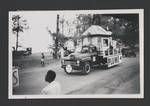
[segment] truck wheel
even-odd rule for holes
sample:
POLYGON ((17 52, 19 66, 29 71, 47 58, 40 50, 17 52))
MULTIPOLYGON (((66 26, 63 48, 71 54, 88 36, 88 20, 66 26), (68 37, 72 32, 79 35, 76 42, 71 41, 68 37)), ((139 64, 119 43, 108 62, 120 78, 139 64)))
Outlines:
POLYGON ((108 65, 104 65, 104 69, 107 70, 108 69, 108 65))
POLYGON ((89 63, 88 62, 86 63, 85 64, 83 68, 83 74, 89 74, 91 70, 91 67, 89 63))
POLYGON ((72 70, 72 66, 71 65, 67 65, 64 69, 67 74, 71 74, 72 70))

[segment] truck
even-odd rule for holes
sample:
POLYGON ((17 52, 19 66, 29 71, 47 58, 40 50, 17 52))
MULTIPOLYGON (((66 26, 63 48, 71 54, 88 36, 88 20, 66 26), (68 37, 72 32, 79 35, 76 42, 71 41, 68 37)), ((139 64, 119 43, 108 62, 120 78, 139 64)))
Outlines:
POLYGON ((80 50, 78 46, 74 53, 72 53, 69 55, 61 59, 61 66, 67 74, 70 74, 74 72, 80 72, 84 74, 89 74, 94 67, 98 66, 103 67, 106 69, 119 64, 122 62, 122 57, 121 48, 117 47, 117 41, 113 40, 111 36, 112 33, 109 31, 107 31, 100 26, 96 25, 93 25, 87 29, 82 35, 80 39, 81 43, 82 43, 80 47, 81 48, 80 50))

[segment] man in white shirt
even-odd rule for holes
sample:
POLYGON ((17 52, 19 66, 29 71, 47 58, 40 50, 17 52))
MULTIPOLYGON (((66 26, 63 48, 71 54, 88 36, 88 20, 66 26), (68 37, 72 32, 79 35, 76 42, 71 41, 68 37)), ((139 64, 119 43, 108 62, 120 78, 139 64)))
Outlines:
POLYGON ((56 73, 54 71, 50 70, 49 70, 46 75, 45 77, 45 81, 49 83, 47 86, 42 89, 41 93, 47 95, 57 95, 61 93, 61 87, 59 83, 55 81, 56 75, 56 73))

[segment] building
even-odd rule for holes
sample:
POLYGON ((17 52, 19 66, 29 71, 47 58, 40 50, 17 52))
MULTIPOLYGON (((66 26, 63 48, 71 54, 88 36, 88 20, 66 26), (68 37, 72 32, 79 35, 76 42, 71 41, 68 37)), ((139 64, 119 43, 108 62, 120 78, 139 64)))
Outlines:
POLYGON ((82 45, 87 45, 91 44, 97 47, 98 52, 99 51, 103 49, 104 50, 108 49, 110 46, 111 44, 112 46, 112 38, 111 36, 112 32, 110 31, 106 31, 105 29, 98 25, 93 25, 87 29, 81 36, 82 45))

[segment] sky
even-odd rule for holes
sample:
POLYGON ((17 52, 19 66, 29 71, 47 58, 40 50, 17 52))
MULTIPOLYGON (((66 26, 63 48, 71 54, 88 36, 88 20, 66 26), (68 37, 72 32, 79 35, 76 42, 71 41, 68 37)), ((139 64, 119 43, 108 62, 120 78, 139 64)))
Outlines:
POLYGON ((45 12, 11 12, 9 15, 9 36, 11 36, 11 45, 14 46, 16 45, 16 35, 12 33, 12 24, 11 17, 15 14, 19 14, 23 18, 27 20, 27 24, 29 25, 29 29, 23 31, 25 32, 19 32, 19 40, 20 44, 24 47, 32 47, 33 52, 43 52, 47 51, 48 45, 48 44, 52 43, 52 37, 51 39, 49 32, 48 34, 47 28, 51 30, 51 32, 56 32, 56 14, 48 14, 45 12))
MULTIPOLYGON (((48 45, 53 43, 52 38, 48 32, 47 28, 48 29, 51 30, 52 33, 56 32, 56 25, 57 13, 53 12, 43 11, 19 11, 15 12, 9 12, 9 37, 11 38, 10 43, 10 44, 12 47, 16 45, 16 34, 13 34, 12 31, 12 20, 11 20, 13 15, 20 15, 22 18, 27 20, 27 23, 29 27, 29 29, 23 31, 25 32, 19 32, 19 44, 23 46, 24 47, 32 47, 32 51, 35 52, 47 52, 48 50, 48 45)), ((70 20, 74 18, 75 18, 75 14, 60 14, 60 18, 62 15, 66 20, 70 20)))

